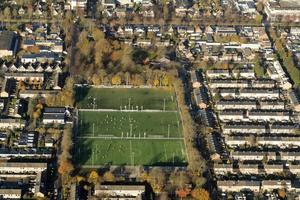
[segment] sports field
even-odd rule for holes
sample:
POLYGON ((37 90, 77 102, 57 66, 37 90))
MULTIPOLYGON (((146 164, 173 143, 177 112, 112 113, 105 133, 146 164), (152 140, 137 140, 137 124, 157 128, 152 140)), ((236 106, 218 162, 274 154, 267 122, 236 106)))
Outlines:
POLYGON ((78 136, 102 136, 133 137, 181 137, 181 129, 182 131, 179 115, 177 112, 109 112, 87 111, 79 111, 79 117, 78 136))
POLYGON ((85 166, 92 167, 96 165, 145 165, 164 166, 162 165, 175 166, 184 165, 187 163, 185 153, 184 145, 182 140, 144 140, 110 139, 106 140, 102 139, 87 139, 83 140, 79 140, 76 145, 77 151, 75 156, 75 160, 85 166), (81 156, 86 155, 88 156, 81 156))
POLYGON ((174 92, 170 89, 164 88, 118 88, 96 88, 80 87, 76 87, 76 100, 78 108, 93 109, 129 109, 127 110, 136 109, 142 109, 171 110, 177 110, 176 105, 175 96, 174 92))
POLYGON ((170 89, 131 88, 121 89, 109 88, 105 89, 91 88, 82 88, 78 87, 76 91, 77 106, 79 107, 75 145, 74 146, 75 152, 74 159, 80 166, 95 167, 106 165, 144 165, 167 166, 181 166, 187 164, 185 148, 182 133, 182 122, 176 104, 176 98, 174 92, 170 89))

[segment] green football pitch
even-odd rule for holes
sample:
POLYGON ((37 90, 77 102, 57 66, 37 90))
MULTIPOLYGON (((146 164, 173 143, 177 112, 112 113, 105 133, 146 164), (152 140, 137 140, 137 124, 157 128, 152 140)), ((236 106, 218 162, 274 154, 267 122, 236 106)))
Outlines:
POLYGON ((177 110, 176 105, 176 100, 174 92, 170 89, 166 88, 95 88, 81 87, 77 87, 75 91, 76 93, 77 108, 88 109, 125 109, 129 110, 134 109, 145 109, 168 110, 177 110))
POLYGON ((77 141, 75 145, 76 152, 75 155, 75 160, 80 163, 84 166, 89 167, 94 167, 106 165, 133 165, 156 166, 182 166, 187 164, 183 140, 162 140, 140 139, 136 140, 118 139, 90 139, 86 138, 77 141))
POLYGON ((103 136, 110 137, 110 136, 125 137, 182 137, 181 131, 182 129, 180 119, 178 112, 115 112, 83 111, 79 112, 78 136, 103 136))
POLYGON ((76 163, 84 167, 96 167, 106 165, 129 165, 164 166, 182 166, 187 164, 186 155, 182 133, 182 126, 180 116, 177 107, 175 94, 172 89, 158 88, 130 88, 122 89, 108 88, 103 89, 82 87, 76 88, 76 102, 79 109, 78 116, 76 138, 74 148, 74 156, 76 163), (100 109, 113 109, 111 110, 102 110, 100 109))

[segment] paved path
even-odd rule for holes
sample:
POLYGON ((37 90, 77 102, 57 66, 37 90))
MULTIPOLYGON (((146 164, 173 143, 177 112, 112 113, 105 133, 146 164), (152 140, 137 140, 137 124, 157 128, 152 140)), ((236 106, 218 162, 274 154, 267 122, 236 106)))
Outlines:
POLYGON ((112 109, 79 109, 79 111, 83 111, 96 112, 147 112, 151 113, 156 112, 167 112, 176 113, 179 111, 173 110, 152 110, 148 109, 142 110, 128 110, 112 109))

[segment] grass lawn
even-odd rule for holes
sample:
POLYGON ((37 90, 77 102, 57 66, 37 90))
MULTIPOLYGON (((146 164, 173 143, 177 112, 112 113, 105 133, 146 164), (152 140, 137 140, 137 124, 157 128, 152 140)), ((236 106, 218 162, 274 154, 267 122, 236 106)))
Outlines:
POLYGON ((129 109, 129 107, 134 109, 143 107, 142 109, 153 109, 164 110, 164 101, 165 103, 165 110, 177 110, 176 105, 175 94, 171 89, 163 88, 102 88, 98 88, 76 87, 76 100, 78 108, 94 109, 120 109, 120 105, 124 109, 129 109))
POLYGON ((78 135, 83 136, 97 136, 104 135, 106 136, 129 137, 182 137, 181 131, 182 129, 178 112, 108 112, 86 111, 79 111, 79 122, 78 135))
POLYGON ((75 146, 76 151, 75 155, 75 159, 79 164, 84 166, 101 165, 137 165, 166 166, 181 166, 187 164, 183 140, 137 140, 115 139, 112 140, 108 139, 107 140, 101 139, 78 139, 78 140, 75 146))

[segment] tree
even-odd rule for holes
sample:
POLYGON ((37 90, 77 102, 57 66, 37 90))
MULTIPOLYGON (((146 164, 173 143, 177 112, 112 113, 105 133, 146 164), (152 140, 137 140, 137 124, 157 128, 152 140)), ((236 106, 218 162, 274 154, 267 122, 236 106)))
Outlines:
POLYGON ((91 45, 87 37, 88 35, 89 34, 85 31, 82 31, 79 36, 79 38, 77 44, 78 45, 76 45, 80 52, 84 57, 89 57, 91 52, 91 45))
POLYGON ((88 178, 88 182, 95 184, 99 182, 99 176, 97 172, 93 170, 94 171, 91 171, 88 178))
POLYGON ((163 86, 168 86, 169 84, 169 78, 166 74, 163 78, 162 83, 163 86))
POLYGON ((110 182, 114 182, 115 180, 115 176, 111 173, 113 172, 108 171, 104 173, 103 178, 104 180, 110 182))
POLYGON ((256 5, 257 11, 261 13, 261 11, 262 13, 264 9, 264 5, 263 2, 258 2, 256 5))
POLYGON ((254 71, 257 77, 261 77, 260 78, 264 76, 265 74, 265 70, 260 61, 260 59, 258 55, 256 55, 254 59, 254 64, 255 62, 254 67, 254 71))
POLYGON ((92 79, 91 79, 94 85, 100 85, 101 84, 101 80, 99 76, 97 74, 93 74, 92 79))
POLYGON ((152 168, 149 173, 148 181, 152 188, 155 193, 160 193, 163 189, 166 184, 166 175, 164 171, 162 169, 158 168, 152 168))
POLYGON ((196 199, 197 200, 209 200, 209 194, 205 189, 201 188, 197 188, 193 189, 191 193, 192 197, 196 199))
POLYGON ((111 81, 113 85, 120 85, 121 83, 121 77, 119 75, 115 75, 113 76, 111 81))
POLYGON ((72 156, 71 155, 71 149, 73 144, 72 141, 72 127, 69 125, 67 125, 64 130, 64 132, 61 143, 61 151, 62 151, 59 157, 58 163, 59 165, 58 172, 62 175, 64 180, 63 181, 67 180, 69 176, 74 169, 74 167, 71 161, 72 156))
POLYGON ((61 175, 67 175, 71 173, 74 169, 74 168, 72 164, 69 160, 62 158, 64 159, 60 159, 58 171, 61 175))
POLYGON ((285 189, 279 189, 278 192, 279 197, 282 199, 284 199, 286 197, 286 193, 285 189))
POLYGON ((32 119, 38 119, 40 117, 41 111, 39 109, 34 112, 33 113, 32 117, 34 118, 32 119))
POLYGON ((184 188, 176 190, 176 193, 178 197, 182 198, 186 198, 190 193, 190 189, 187 188, 184 188))
POLYGON ((185 189, 187 185, 188 184, 189 184, 191 180, 188 174, 184 171, 179 171, 181 172, 172 172, 170 176, 169 180, 172 186, 176 188, 174 189, 185 189))
POLYGON ((5 19, 10 19, 11 17, 11 11, 10 7, 6 7, 3 12, 5 19))

